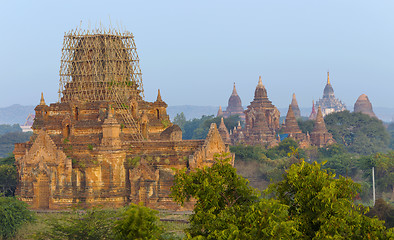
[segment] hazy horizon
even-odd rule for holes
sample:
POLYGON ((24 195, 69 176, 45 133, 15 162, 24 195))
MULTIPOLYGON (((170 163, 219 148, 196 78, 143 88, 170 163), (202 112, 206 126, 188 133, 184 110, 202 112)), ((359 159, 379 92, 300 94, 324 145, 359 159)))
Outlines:
POLYGON ((101 24, 130 31, 134 34, 143 77, 146 101, 155 101, 158 87, 167 105, 226 106, 235 81, 243 105, 247 106, 252 99, 260 74, 267 89, 269 99, 279 108, 285 108, 291 102, 292 92, 296 93, 299 107, 308 107, 322 96, 328 69, 336 97, 343 101, 349 110, 353 110, 354 103, 361 94, 367 94, 373 106, 391 108, 394 97, 390 90, 394 88, 394 14, 394 1, 344 1, 334 0, 327 2, 309 0, 291 1, 201 1, 197 2, 173 1, 110 1, 70 1, 65 3, 51 1, 19 2, 3 2, 2 7, 3 11, 0 17, 3 36, 0 40, 0 77, 2 85, 0 108, 14 104, 37 105, 42 91, 47 103, 57 102, 58 92, 60 59, 64 33, 79 26, 92 29, 101 24))

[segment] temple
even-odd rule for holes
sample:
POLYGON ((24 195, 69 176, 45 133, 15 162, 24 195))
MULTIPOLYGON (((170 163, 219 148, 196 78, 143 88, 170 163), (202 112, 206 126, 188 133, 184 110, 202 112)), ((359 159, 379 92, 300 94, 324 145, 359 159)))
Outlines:
POLYGON ((361 94, 354 105, 354 112, 360 112, 364 114, 368 115, 371 117, 377 118, 374 112, 373 111, 372 105, 367 95, 365 94, 361 94))
POLYGON ((245 120, 245 118, 244 109, 243 109, 241 100, 238 94, 237 93, 235 84, 234 82, 233 90, 231 95, 228 101, 228 105, 226 109, 226 111, 222 111, 222 109, 220 105, 219 108, 217 115, 219 117, 224 117, 226 118, 233 115, 239 115, 241 119, 241 120, 245 120))
POLYGON ((191 170, 212 164, 216 153, 229 152, 228 145, 224 142, 216 125, 212 124, 205 140, 182 140, 182 130, 176 125, 172 124, 166 111, 167 105, 163 100, 159 89, 155 102, 144 101, 140 67, 133 36, 130 32, 120 33, 116 31, 89 31, 75 30, 65 34, 60 73, 59 101, 47 105, 42 94, 40 103, 35 109, 35 117, 33 125, 33 134, 29 142, 16 144, 14 151, 18 174, 17 195, 34 209, 65 209, 76 205, 87 207, 100 205, 110 207, 123 206, 131 202, 142 202, 149 207, 158 209, 192 209, 187 205, 182 208, 169 197, 175 169, 187 168, 191 170))
MULTIPOLYGON (((243 129, 240 124, 230 131, 231 144, 235 145, 239 144, 258 145, 266 147, 271 147, 276 145, 284 138, 291 138, 298 142, 301 148, 306 148, 310 146, 316 146, 321 147, 329 145, 335 142, 333 139, 331 134, 327 131, 320 106, 316 113, 313 103, 312 115, 311 113, 310 119, 316 120, 314 128, 312 132, 303 133, 298 126, 297 118, 293 109, 300 113, 297 101, 294 93, 291 102, 289 106, 285 121, 281 126, 279 124, 280 114, 278 110, 268 98, 267 91, 260 76, 255 90, 254 99, 245 111, 245 126, 243 129)), ((227 134, 225 130, 224 122, 222 121, 221 126, 222 130, 220 131, 223 139, 227 139, 227 134)))
POLYGON ((293 112, 295 116, 295 118, 300 118, 301 116, 301 112, 297 102, 295 93, 293 93, 291 104, 291 107, 293 112))
POLYGON ((328 71, 327 74, 327 83, 324 89, 323 96, 323 98, 319 99, 320 100, 316 102, 316 106, 320 106, 323 116, 325 116, 330 113, 342 111, 346 110, 346 106, 339 99, 335 98, 334 91, 332 86, 330 82, 329 73, 328 71))
POLYGON ((310 116, 309 115, 309 120, 315 120, 317 115, 316 109, 315 108, 315 104, 313 100, 312 103, 312 108, 310 116))
POLYGON ((319 106, 316 118, 315 125, 313 130, 310 134, 310 138, 311 144, 318 147, 322 147, 335 143, 335 141, 332 137, 331 133, 327 131, 322 112, 321 107, 319 106))
POLYGON ((242 142, 253 145, 258 144, 266 146, 273 146, 277 144, 277 136, 276 132, 279 128, 280 111, 276 108, 268 98, 267 91, 264 86, 262 82, 261 75, 255 90, 254 99, 250 104, 245 111, 245 128, 241 129, 233 129, 233 143, 237 143, 242 142))

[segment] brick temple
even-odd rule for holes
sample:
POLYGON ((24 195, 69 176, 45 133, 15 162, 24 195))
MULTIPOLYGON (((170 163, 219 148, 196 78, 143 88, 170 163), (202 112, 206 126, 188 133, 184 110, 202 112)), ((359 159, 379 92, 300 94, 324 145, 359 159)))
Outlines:
POLYGON ((59 101, 48 105, 42 94, 40 103, 35 109, 35 117, 33 127, 33 134, 29 142, 16 144, 14 151, 18 173, 19 183, 17 189, 17 195, 34 209, 65 209, 77 205, 84 207, 98 206, 119 207, 131 203, 143 202, 146 206, 158 209, 191 209, 191 205, 182 208, 169 197, 175 169, 187 168, 191 170, 213 164, 214 154, 229 152, 228 144, 223 141, 215 124, 211 125, 208 135, 205 140, 182 140, 182 130, 176 125, 172 124, 166 111, 167 105, 163 100, 159 89, 155 102, 144 101, 139 59, 136 50, 133 36, 130 32, 121 33, 117 31, 93 31, 73 30, 65 35, 61 64, 60 75, 59 101))

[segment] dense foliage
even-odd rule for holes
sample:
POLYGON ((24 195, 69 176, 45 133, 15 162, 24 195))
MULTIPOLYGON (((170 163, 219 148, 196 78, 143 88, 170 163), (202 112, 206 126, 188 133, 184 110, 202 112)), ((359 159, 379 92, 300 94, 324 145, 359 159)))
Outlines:
POLYGON ((216 156, 215 162, 211 168, 206 167, 202 169, 197 169, 192 172, 188 172, 184 169, 177 172, 172 190, 172 195, 174 200, 182 204, 192 198, 196 199, 196 202, 193 213, 190 218, 190 227, 187 229, 188 239, 271 239, 290 238, 298 235, 298 233, 294 228, 292 221, 286 221, 287 217, 287 207, 274 200, 270 201, 265 199, 260 199, 258 193, 248 185, 248 181, 240 176, 236 174, 236 170, 229 163, 229 159, 225 156, 216 156))
MULTIPOLYGON (((214 117, 213 115, 207 116, 203 116, 199 119, 193 119, 187 121, 183 113, 181 113, 176 115, 173 122, 178 125, 182 129, 183 135, 183 139, 204 139, 208 133, 211 123, 216 123, 219 128, 220 120, 221 122, 221 117, 214 117)), ((226 126, 229 131, 235 127, 241 121, 239 115, 234 115, 227 118, 224 118, 224 122, 226 126)))
POLYGON ((363 215, 363 206, 354 206, 353 199, 357 193, 358 186, 349 178, 342 178, 336 179, 334 174, 321 169, 321 163, 309 164, 303 161, 292 165, 282 181, 271 186, 268 191, 279 199, 261 199, 254 189, 249 186, 247 181, 238 175, 225 156, 217 156, 211 168, 197 169, 188 173, 185 169, 177 172, 172 190, 172 196, 177 202, 182 203, 194 198, 196 202, 193 214, 190 219, 190 227, 187 231, 189 239, 329 239, 388 239, 394 236, 392 231, 387 231, 382 222, 377 219, 372 219, 363 215))
POLYGON ((32 132, 24 132, 18 131, 20 132, 9 132, 4 134, 0 136, 0 157, 6 157, 13 152, 14 148, 14 144, 17 143, 25 142, 29 140, 31 135, 32 135, 32 132))
POLYGON ((4 193, 4 196, 14 196, 15 191, 17 184, 17 174, 16 167, 14 163, 16 159, 12 156, 10 156, 6 158, 0 158, 0 195, 4 193))
POLYGON ((0 237, 3 239, 10 239, 16 234, 17 230, 21 228, 25 223, 33 221, 35 217, 33 213, 27 209, 27 204, 19 200, 14 197, 4 197, 0 196, 0 237))
POLYGON ((376 200, 375 204, 366 215, 370 217, 374 217, 375 216, 379 218, 380 219, 385 221, 385 226, 388 228, 394 228, 394 206, 389 204, 381 198, 380 198, 376 200))
POLYGON ((93 208, 85 211, 81 210, 76 210, 60 218, 52 217, 47 223, 50 227, 42 232, 37 234, 34 238, 43 240, 46 239, 56 239, 61 240, 65 239, 72 240, 82 239, 86 240, 107 239, 114 239, 115 235, 112 228, 118 214, 116 211, 93 208))
POLYGON ((22 132, 22 130, 19 125, 20 124, 15 124, 11 125, 7 124, 0 124, 0 135, 3 135, 10 132, 22 132))
POLYGON ((306 239, 324 239, 328 238, 337 239, 388 239, 390 233, 386 231, 382 221, 367 217, 362 213, 366 210, 361 206, 354 205, 353 199, 357 194, 358 186, 349 178, 340 177, 336 179, 334 174, 322 169, 320 164, 316 163, 310 164, 303 162, 292 165, 285 176, 284 180, 269 187, 270 191, 274 193, 278 200, 282 203, 289 206, 289 216, 296 224, 298 229, 306 239))
POLYGON ((157 212, 141 205, 131 204, 121 216, 120 219, 115 222, 114 230, 116 234, 116 239, 124 240, 141 239, 150 239, 154 240, 156 239, 160 239, 163 231, 157 224, 160 219, 156 216, 157 212))
POLYGON ((345 111, 328 114, 325 118, 325 121, 328 131, 332 133, 333 137, 337 143, 344 145, 346 149, 350 152, 366 155, 374 153, 387 151, 390 142, 390 138, 389 134, 381 121, 376 118, 371 117, 365 114, 345 111))
POLYGON ((141 205, 132 204, 126 208, 118 210, 96 208, 85 210, 77 209, 69 213, 64 213, 61 218, 54 216, 47 221, 48 228, 41 232, 32 236, 36 239, 47 239, 72 240, 83 239, 87 240, 108 239, 162 239, 162 230, 158 223, 157 212, 141 205))

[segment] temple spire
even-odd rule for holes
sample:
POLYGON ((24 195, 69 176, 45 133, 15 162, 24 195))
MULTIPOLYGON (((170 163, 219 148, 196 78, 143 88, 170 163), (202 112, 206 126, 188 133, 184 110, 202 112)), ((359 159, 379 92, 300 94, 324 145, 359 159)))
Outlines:
POLYGON ((43 94, 43 91, 41 94, 40 105, 46 105, 43 94))
POLYGON ((158 91, 157 100, 155 101, 162 101, 160 90, 159 88, 158 91))
POLYGON ((236 90, 235 81, 234 83, 232 95, 238 95, 236 90))
POLYGON ((327 75, 327 84, 330 85, 329 72, 328 70, 327 75))
POLYGON ((259 76, 258 88, 259 87, 265 87, 263 85, 261 76, 259 76))

